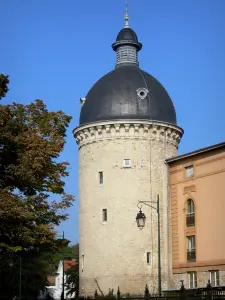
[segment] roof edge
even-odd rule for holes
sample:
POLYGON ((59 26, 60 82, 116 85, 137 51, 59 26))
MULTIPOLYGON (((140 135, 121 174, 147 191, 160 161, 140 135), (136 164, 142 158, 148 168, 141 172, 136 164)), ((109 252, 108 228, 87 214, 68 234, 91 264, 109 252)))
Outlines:
POLYGON ((184 132, 184 131, 182 128, 175 124, 163 121, 158 120, 142 119, 108 119, 110 120, 105 119, 107 120, 102 120, 85 123, 80 124, 73 129, 73 133, 78 130, 88 127, 89 127, 108 124, 129 124, 127 123, 134 124, 150 124, 148 125, 154 124, 161 126, 160 125, 170 128, 176 128, 181 133, 181 137, 183 136, 184 132))
POLYGON ((221 143, 216 144, 206 147, 195 150, 178 156, 166 159, 165 162, 169 164, 180 160, 194 156, 200 154, 207 152, 212 151, 223 148, 225 148, 225 142, 221 142, 221 143))

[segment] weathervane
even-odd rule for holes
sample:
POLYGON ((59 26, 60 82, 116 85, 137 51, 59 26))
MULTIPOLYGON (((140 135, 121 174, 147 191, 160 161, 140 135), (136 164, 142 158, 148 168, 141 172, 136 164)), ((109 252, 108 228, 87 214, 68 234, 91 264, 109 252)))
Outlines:
POLYGON ((124 17, 125 21, 125 25, 124 28, 129 28, 129 22, 128 7, 128 0, 126 0, 126 5, 125 3, 126 7, 125 18, 124 17))

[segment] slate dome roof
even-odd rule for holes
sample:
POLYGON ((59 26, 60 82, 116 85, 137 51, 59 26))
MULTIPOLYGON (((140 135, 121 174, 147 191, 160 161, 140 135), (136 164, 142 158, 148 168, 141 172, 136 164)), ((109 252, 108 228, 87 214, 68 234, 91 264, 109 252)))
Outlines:
POLYGON ((119 33, 117 36, 116 41, 129 40, 136 42, 138 42, 138 38, 136 33, 129 27, 127 28, 123 28, 119 33))
POLYGON ((148 120, 168 123, 176 125, 176 112, 172 101, 164 87, 152 76, 139 68, 138 53, 141 49, 142 45, 138 40, 136 33, 130 28, 128 23, 129 17, 126 12, 125 19, 125 27, 121 30, 117 36, 116 42, 112 44, 112 48, 117 53, 116 57, 117 61, 115 69, 98 80, 90 90, 84 100, 82 99, 82 106, 80 116, 80 125, 96 122, 118 120, 148 120))
POLYGON ((80 119, 80 125, 99 121, 120 120, 130 119, 133 120, 151 120, 164 122, 174 124, 176 125, 176 113, 172 101, 164 88, 154 77, 140 69, 139 67, 134 65, 125 64, 116 68, 111 72, 107 74, 97 81, 87 94, 85 102, 81 110, 80 119), (145 88, 148 92, 147 96, 142 100, 138 95, 137 90, 141 88, 145 88))

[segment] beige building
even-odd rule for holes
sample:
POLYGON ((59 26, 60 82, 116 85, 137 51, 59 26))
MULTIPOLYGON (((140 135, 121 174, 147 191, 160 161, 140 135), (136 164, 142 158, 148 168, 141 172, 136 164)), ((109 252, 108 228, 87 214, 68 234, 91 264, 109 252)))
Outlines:
POLYGON ((223 246, 225 242, 223 224, 225 185, 224 175, 225 161, 222 145, 177 157, 177 150, 184 131, 177 124, 175 108, 172 101, 164 87, 152 76, 139 67, 138 54, 142 47, 135 32, 128 25, 128 15, 126 11, 124 28, 120 31, 112 47, 116 54, 116 62, 115 69, 98 80, 86 95, 80 99, 81 107, 79 126, 74 129, 74 136, 79 148, 79 191, 80 209, 79 214, 80 244, 80 295, 84 296, 93 295, 96 289, 99 294, 106 295, 110 289, 116 292, 119 285, 121 293, 142 294, 147 283, 151 293, 158 293, 158 222, 155 207, 142 207, 146 217, 146 227, 139 231, 136 223, 137 207, 138 201, 146 201, 155 202, 159 196, 160 225, 162 290, 171 289, 180 286, 180 280, 184 280, 187 287, 194 287, 197 281, 199 286, 205 286, 209 277, 214 284, 223 283, 225 255, 223 253, 223 246))
POLYGON ((138 210, 137 205, 139 200, 156 201, 158 194, 160 198, 162 289, 167 289, 170 285, 172 274, 169 236, 168 199, 168 170, 164 160, 177 155, 177 150, 183 131, 177 124, 175 108, 172 101, 164 87, 152 76, 139 67, 138 54, 142 47, 135 32, 129 27, 127 12, 125 18, 125 26, 119 33, 112 47, 116 54, 116 60, 115 69, 98 80, 90 90, 85 97, 81 98, 81 108, 79 125, 73 132, 79 148, 79 191, 80 209, 79 213, 80 241, 80 295, 93 295, 96 289, 99 294, 107 294, 110 288, 116 292, 119 285, 121 293, 142 294, 147 283, 152 293, 158 293, 158 243, 157 214, 153 208, 147 208, 146 213, 148 220, 145 228, 141 231, 137 228, 136 217, 138 210))
POLYGON ((170 217, 172 232, 172 260, 173 278, 174 282, 173 287, 178 287, 180 284, 179 280, 184 280, 185 286, 188 288, 205 287, 209 279, 213 286, 225 285, 225 143, 222 143, 189 153, 168 159, 167 161, 169 168, 169 184, 170 194, 169 198, 171 219, 170 217))

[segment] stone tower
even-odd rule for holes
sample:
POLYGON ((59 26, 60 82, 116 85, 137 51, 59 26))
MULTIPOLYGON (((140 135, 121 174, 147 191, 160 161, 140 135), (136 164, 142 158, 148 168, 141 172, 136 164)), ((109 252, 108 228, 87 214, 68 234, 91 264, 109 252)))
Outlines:
POLYGON ((80 296, 94 295, 95 290, 100 294, 108 294, 109 289, 113 289, 115 293, 119 285, 121 293, 142 294, 147 283, 151 293, 157 293, 158 268, 157 261, 158 248, 157 243, 157 214, 154 209, 146 207, 141 208, 146 216, 146 225, 143 230, 139 230, 135 220, 138 210, 137 205, 138 201, 155 201, 158 194, 160 201, 160 214, 162 290, 169 287, 172 274, 168 197, 168 177, 165 159, 177 155, 177 148, 183 133, 182 129, 177 126, 175 110, 172 101, 163 86, 152 76, 139 68, 138 53, 142 47, 135 32, 129 27, 127 11, 125 17, 125 26, 119 33, 116 40, 112 47, 116 54, 116 64, 115 69, 98 80, 90 90, 85 98, 81 98, 80 124, 73 132, 79 148, 79 154, 80 244, 80 296))

